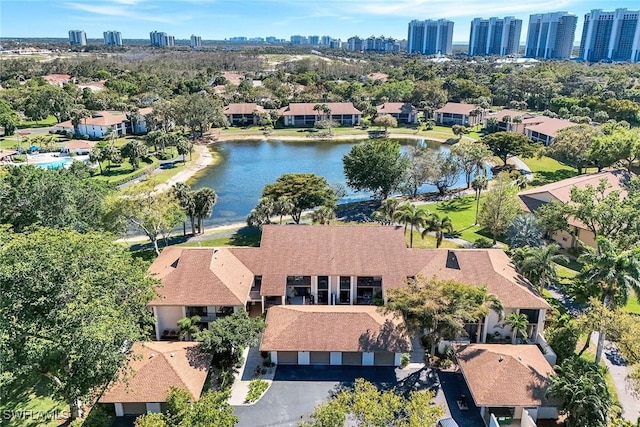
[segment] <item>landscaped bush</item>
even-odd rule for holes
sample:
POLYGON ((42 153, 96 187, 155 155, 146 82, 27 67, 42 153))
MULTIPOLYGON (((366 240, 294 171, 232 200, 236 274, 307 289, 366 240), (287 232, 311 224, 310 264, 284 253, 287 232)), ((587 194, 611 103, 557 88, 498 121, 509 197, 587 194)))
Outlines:
POLYGON ((249 386, 249 390, 247 395, 245 399, 245 403, 250 403, 258 400, 266 390, 268 387, 268 382, 264 380, 259 379, 255 379, 250 382, 249 386))
POLYGON ((410 363, 410 359, 411 357, 409 353, 403 353, 401 357, 401 367, 405 367, 410 363))
POLYGON ((16 162, 24 162, 27 160, 27 156, 25 155, 13 155, 13 161, 16 162))
POLYGON ((487 238, 483 237, 482 237, 475 240, 474 245, 475 248, 492 248, 493 244, 491 240, 487 238))

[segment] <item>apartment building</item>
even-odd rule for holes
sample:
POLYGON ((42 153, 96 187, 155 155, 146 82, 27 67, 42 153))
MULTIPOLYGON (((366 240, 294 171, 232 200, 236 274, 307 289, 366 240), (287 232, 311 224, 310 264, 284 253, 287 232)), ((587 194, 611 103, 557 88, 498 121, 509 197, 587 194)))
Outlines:
POLYGON ((422 21, 416 20, 412 20, 408 25, 408 42, 407 49, 409 53, 420 53, 425 55, 444 54, 452 54, 453 21, 444 19, 437 20, 426 20, 422 21))
POLYGON ((549 59, 568 59, 572 53, 577 23, 577 16, 564 12, 553 12, 555 13, 535 14, 530 15, 525 51, 525 57, 549 59))
POLYGON ((121 33, 122 32, 116 31, 104 31, 103 34, 104 41, 104 45, 111 46, 122 46, 123 44, 121 33))
POLYGON ((71 30, 68 32, 69 40, 69 44, 71 45, 82 46, 86 46, 87 44, 87 40, 85 31, 81 30, 71 30))
POLYGON ((607 61, 621 61, 640 62, 640 10, 617 9, 613 11, 604 11, 596 9, 585 15, 583 30, 580 46, 579 57, 588 62, 607 61))
POLYGON ((165 47, 175 47, 175 39, 173 35, 168 35, 164 32, 152 31, 150 34, 150 41, 152 46, 165 47))
POLYGON ((505 56, 518 54, 519 48, 522 25, 522 20, 511 16, 502 18, 493 17, 488 19, 476 18, 471 22, 471 28, 469 46, 469 55, 496 55, 505 56))
POLYGON ((190 40, 190 47, 194 49, 203 47, 202 46, 202 40, 201 36, 191 35, 190 40))

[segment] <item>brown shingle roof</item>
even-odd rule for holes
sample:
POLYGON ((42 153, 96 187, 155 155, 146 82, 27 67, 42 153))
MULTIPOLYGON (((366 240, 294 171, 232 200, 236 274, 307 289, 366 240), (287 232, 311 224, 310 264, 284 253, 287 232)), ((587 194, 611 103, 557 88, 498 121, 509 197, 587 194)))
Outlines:
POLYGON ((400 352, 410 351, 411 344, 402 327, 402 317, 380 312, 376 306, 332 306, 287 305, 270 307, 266 320, 266 327, 260 349, 266 351, 350 351, 373 352, 377 351, 400 352))
MULTIPOLYGON (((323 111, 317 111, 312 108, 317 105, 323 103, 291 103, 286 107, 284 107, 279 110, 280 114, 284 116, 297 115, 323 115, 323 111)), ((359 115, 363 113, 356 109, 351 102, 346 102, 342 103, 325 103, 330 109, 332 115, 359 115)))
POLYGON ((561 119, 542 116, 538 116, 545 118, 539 124, 535 124, 527 127, 528 130, 553 137, 555 137, 558 131, 562 129, 572 127, 578 124, 570 121, 561 119))
POLYGON ((469 115, 471 111, 479 107, 473 104, 460 103, 448 102, 441 108, 434 111, 437 112, 455 114, 469 115))
POLYGON ((544 394, 548 386, 548 377, 555 372, 536 345, 472 344, 458 348, 456 354, 459 365, 471 392, 475 403, 479 406, 496 406, 501 407, 526 406, 544 406, 545 402, 544 394))
POLYGON ((446 280, 455 280, 471 286, 486 286, 489 292, 499 298, 505 308, 548 309, 550 306, 524 278, 516 272, 508 256, 500 249, 422 250, 418 249, 413 251, 408 261, 413 264, 413 275, 419 275, 446 280))
POLYGON ((198 400, 207 376, 211 360, 211 356, 197 350, 198 343, 192 342, 166 342, 154 341, 145 343, 135 343, 132 348, 133 354, 141 356, 132 360, 129 365, 133 372, 130 376, 123 376, 109 387, 98 400, 102 403, 124 403, 165 402, 171 386, 187 390, 194 400, 198 400))
POLYGON ((81 124, 93 125, 98 126, 111 126, 122 123, 127 120, 125 114, 120 112, 116 112, 112 113, 107 111, 102 111, 95 113, 93 117, 89 117, 80 121, 81 124))
POLYGON ((0 159, 18 154, 18 152, 14 150, 10 150, 0 149, 0 159))
POLYGON ((395 102, 387 102, 377 106, 376 109, 378 114, 404 114, 417 113, 417 109, 413 105, 409 103, 395 102))
POLYGON ((97 143, 93 142, 84 140, 70 140, 65 143, 64 147, 66 150, 81 149, 92 149, 95 145, 97 143))
POLYGON ((160 280, 162 285, 158 290, 159 297, 152 301, 149 305, 182 305, 187 306, 194 305, 201 306, 205 305, 244 306, 253 280, 253 273, 226 248, 212 249, 169 247, 164 250, 151 266, 149 272, 160 280))
POLYGON ((254 113, 254 111, 264 112, 264 107, 260 106, 255 103, 232 103, 224 107, 224 114, 227 115, 234 114, 238 114, 249 115, 254 113))

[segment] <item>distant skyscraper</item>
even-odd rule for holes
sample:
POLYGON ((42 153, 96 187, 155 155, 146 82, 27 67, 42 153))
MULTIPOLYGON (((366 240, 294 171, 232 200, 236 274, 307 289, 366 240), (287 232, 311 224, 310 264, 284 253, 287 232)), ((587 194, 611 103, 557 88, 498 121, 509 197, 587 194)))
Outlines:
POLYGON ((308 37, 308 40, 309 44, 314 45, 319 45, 320 43, 320 36, 314 35, 312 35, 308 37))
POLYGON ((201 48, 202 46, 202 40, 200 36, 192 35, 191 34, 190 40, 190 44, 191 48, 201 48))
POLYGON ((290 37, 290 40, 291 44, 297 45, 308 44, 309 42, 308 38, 305 36, 298 35, 294 35, 290 37))
POLYGON ((122 46, 123 44, 121 34, 119 31, 104 31, 103 34, 104 40, 104 44, 110 46, 122 46))
POLYGON ((525 50, 525 56, 535 58, 558 59, 566 59, 570 57, 572 52, 577 22, 577 16, 564 12, 557 12, 553 13, 537 14, 530 15, 529 25, 525 50))
POLYGON ((511 17, 500 18, 494 17, 489 19, 475 18, 471 24, 471 30, 469 46, 469 55, 517 55, 519 47, 522 24, 522 20, 511 17))
POLYGON ((150 33, 150 40, 152 46, 167 47, 172 47, 175 45, 175 41, 174 36, 168 35, 163 32, 154 31, 150 33))
POLYGON ((70 45, 73 45, 86 46, 87 42, 86 34, 85 31, 79 30, 70 30, 68 33, 69 37, 69 41, 70 45))
POLYGON ((347 50, 352 51, 362 51, 364 47, 364 42, 361 38, 357 36, 354 36, 347 39, 347 50))
POLYGON ((445 19, 440 19, 436 21, 432 20, 419 21, 415 20, 411 21, 408 26, 408 42, 407 49, 409 53, 421 53, 426 55, 441 54, 452 54, 453 22, 445 19))
POLYGON ((617 10, 609 12, 598 10, 593 10, 585 16, 584 24, 579 53, 579 57, 584 60, 594 62, 604 60, 640 62, 640 10, 615 9, 617 10))
POLYGON ((332 38, 330 36, 324 35, 326 36, 322 36, 320 42, 321 44, 326 46, 330 46, 332 38))

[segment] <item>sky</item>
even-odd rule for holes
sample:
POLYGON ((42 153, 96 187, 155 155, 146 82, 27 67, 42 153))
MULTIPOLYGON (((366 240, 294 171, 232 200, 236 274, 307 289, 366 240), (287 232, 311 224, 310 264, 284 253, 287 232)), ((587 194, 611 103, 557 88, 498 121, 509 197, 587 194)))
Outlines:
POLYGON ((580 37, 584 14, 592 9, 612 10, 616 8, 640 9, 640 1, 636 0, 296 0, 0 0, 0 37, 55 37, 66 38, 70 29, 85 30, 88 38, 102 38, 102 32, 108 30, 120 30, 124 39, 148 39, 150 30, 163 31, 180 39, 188 39, 192 33, 206 40, 221 40, 235 36, 258 37, 273 36, 289 40, 291 35, 327 35, 344 40, 354 35, 365 37, 372 35, 403 39, 407 37, 407 25, 411 19, 436 19, 445 18, 454 21, 454 42, 468 42, 471 20, 476 17, 515 16, 523 20, 521 40, 525 40, 529 14, 562 11, 574 13, 579 16, 576 40, 580 37))

